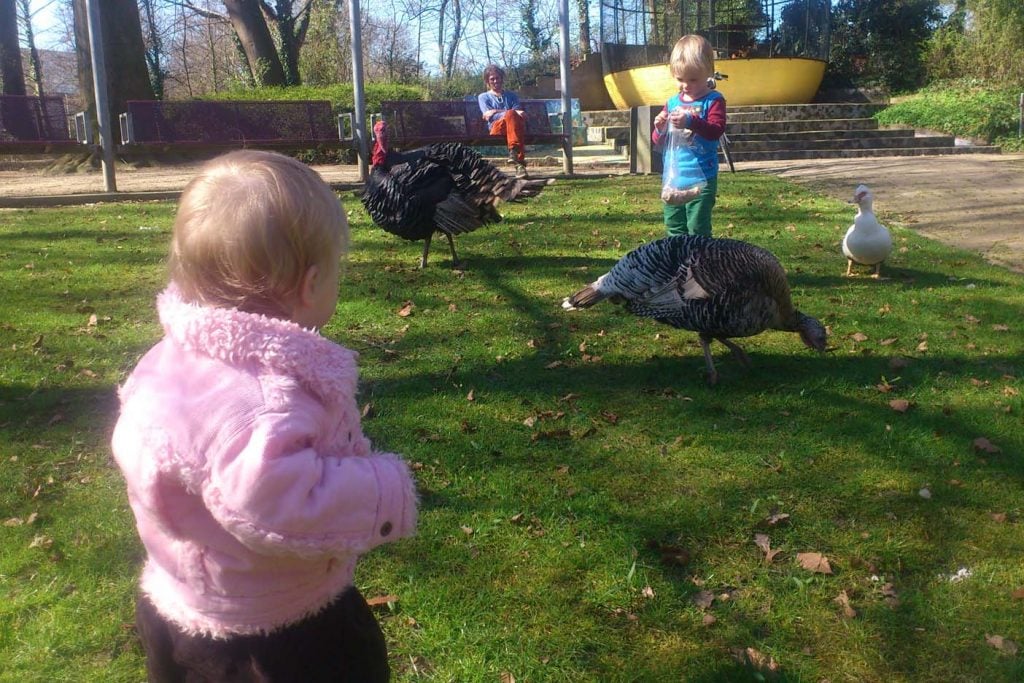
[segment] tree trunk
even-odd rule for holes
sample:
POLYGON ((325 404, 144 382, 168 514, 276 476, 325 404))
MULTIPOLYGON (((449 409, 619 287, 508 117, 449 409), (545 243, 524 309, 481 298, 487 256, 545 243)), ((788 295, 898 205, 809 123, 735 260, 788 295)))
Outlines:
MULTIPOLYGON (((125 111, 127 100, 153 100, 154 95, 146 65, 145 51, 139 13, 135 0, 105 0, 99 4, 110 121, 112 128, 116 128, 119 114, 125 111)), ((78 62, 80 88, 88 115, 95 126, 97 120, 95 95, 89 38, 86 0, 73 0, 76 51, 78 62)), ((115 139, 119 136, 111 130, 111 134, 115 139)))
POLYGON ((26 87, 20 52, 17 15, 16 0, 0 0, 0 80, 2 80, 2 95, 26 95, 26 87))
POLYGON ((581 57, 591 53, 591 32, 589 12, 589 4, 588 0, 577 0, 577 5, 579 24, 579 46, 581 57))
POLYGON ((238 37, 249 64, 257 85, 286 85, 285 73, 258 0, 223 0, 230 21, 238 37))

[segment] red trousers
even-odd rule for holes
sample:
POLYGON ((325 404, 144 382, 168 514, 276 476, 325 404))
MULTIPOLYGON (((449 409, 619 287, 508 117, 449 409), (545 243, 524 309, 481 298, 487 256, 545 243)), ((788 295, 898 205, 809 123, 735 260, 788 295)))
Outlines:
POLYGON ((497 136, 502 135, 506 137, 508 147, 510 152, 510 156, 514 156, 518 163, 525 163, 525 143, 526 125, 524 117, 517 110, 507 110, 499 121, 495 122, 491 130, 491 135, 497 136))

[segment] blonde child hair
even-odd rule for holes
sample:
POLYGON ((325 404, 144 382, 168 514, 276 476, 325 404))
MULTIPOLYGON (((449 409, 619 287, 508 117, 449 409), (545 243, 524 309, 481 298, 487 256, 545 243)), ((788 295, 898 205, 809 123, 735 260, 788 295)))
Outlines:
POLYGON ((348 224, 339 199, 315 171, 295 159, 272 152, 246 150, 227 153, 207 162, 183 191, 174 224, 170 260, 170 276, 186 302, 287 318, 289 302, 297 295, 304 276, 311 266, 322 266, 340 244, 344 256, 348 239, 348 224))
POLYGON ((682 78, 695 73, 709 78, 714 74, 715 66, 714 51, 709 41, 698 35, 683 35, 675 44, 671 52, 669 64, 673 77, 682 78))

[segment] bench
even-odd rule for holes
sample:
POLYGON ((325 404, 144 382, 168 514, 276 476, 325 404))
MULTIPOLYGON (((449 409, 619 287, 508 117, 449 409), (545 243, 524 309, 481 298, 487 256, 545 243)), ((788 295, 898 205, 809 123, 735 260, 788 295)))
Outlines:
POLYGON ((188 148, 197 149, 224 148, 304 149, 345 147, 352 145, 352 116, 349 112, 335 117, 330 101, 161 101, 133 100, 127 102, 127 111, 119 115, 122 152, 134 149, 165 150, 188 148))
POLYGON ((63 96, 32 96, 0 95, 0 153, 20 154, 82 151, 88 149, 83 145, 90 144, 88 132, 84 128, 85 118, 83 113, 76 116, 76 127, 83 142, 72 136, 63 96))
MULTIPOLYGON (((468 145, 505 146, 503 137, 490 135, 487 125, 483 119, 476 98, 463 100, 437 101, 384 101, 381 106, 381 115, 388 125, 389 143, 398 148, 408 148, 438 142, 457 142, 468 145)), ((567 154, 571 145, 571 131, 567 134, 562 131, 561 112, 550 112, 548 102, 561 103, 557 100, 534 100, 521 100, 521 107, 526 115, 526 144, 559 144, 567 154)))

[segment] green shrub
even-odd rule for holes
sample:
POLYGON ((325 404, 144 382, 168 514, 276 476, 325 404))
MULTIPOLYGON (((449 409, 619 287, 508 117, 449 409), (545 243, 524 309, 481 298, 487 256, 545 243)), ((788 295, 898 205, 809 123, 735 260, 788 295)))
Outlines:
POLYGON ((998 144, 1007 149, 1021 149, 1021 143, 1017 136, 1018 126, 1018 103, 1019 93, 1009 88, 994 88, 983 82, 975 80, 958 80, 939 83, 917 92, 877 113, 874 117, 882 124, 900 124, 935 130, 960 137, 983 141, 989 144, 998 144))

